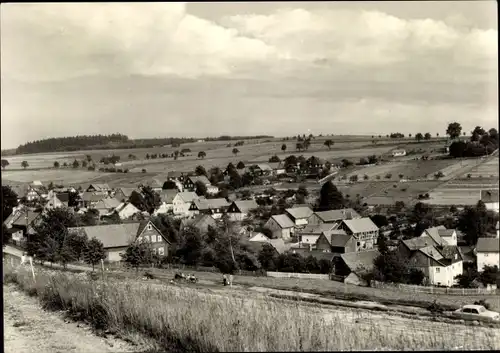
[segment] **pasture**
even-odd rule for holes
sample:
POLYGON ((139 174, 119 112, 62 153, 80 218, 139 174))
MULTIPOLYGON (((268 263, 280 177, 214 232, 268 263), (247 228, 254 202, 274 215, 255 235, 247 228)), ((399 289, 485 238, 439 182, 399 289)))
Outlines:
POLYGON ((368 205, 393 205, 396 201, 401 201, 408 205, 418 202, 418 195, 428 193, 433 189, 439 186, 443 182, 439 181, 425 181, 397 183, 392 182, 385 188, 376 192, 364 200, 368 205))

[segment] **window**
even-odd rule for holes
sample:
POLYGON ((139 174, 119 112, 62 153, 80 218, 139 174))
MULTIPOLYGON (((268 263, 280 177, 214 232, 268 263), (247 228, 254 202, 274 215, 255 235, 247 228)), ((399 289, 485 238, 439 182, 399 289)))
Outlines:
POLYGON ((158 255, 163 256, 164 254, 164 247, 159 247, 158 250, 158 255))
POLYGON ((152 230, 152 225, 150 224, 148 224, 147 227, 148 230, 152 230))
POLYGON ((145 235, 144 238, 145 241, 148 242, 149 242, 149 236, 145 235))
POLYGON ((440 273, 440 269, 441 268, 437 267, 435 272, 438 273, 440 273))
POLYGON ((158 249, 154 248, 152 250, 153 254, 156 254, 157 250, 158 249))

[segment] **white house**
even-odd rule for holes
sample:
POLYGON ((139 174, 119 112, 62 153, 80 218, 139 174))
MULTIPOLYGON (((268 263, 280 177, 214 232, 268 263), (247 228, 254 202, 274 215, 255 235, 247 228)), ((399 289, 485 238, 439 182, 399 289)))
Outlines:
POLYGON ((115 212, 119 215, 120 219, 127 219, 138 213, 142 212, 132 204, 128 202, 126 203, 121 203, 117 208, 116 206, 115 212))
POLYGON ((262 233, 258 232, 256 233, 252 233, 251 238, 250 236, 249 241, 254 242, 269 242, 270 240, 269 238, 262 233))
POLYGON ((393 150, 392 152, 392 156, 395 157, 406 156, 406 151, 404 149, 401 149, 397 150, 393 150))
POLYGON ((173 201, 178 192, 177 190, 173 189, 168 189, 166 190, 162 190, 160 193, 161 204, 160 205, 154 212, 155 215, 168 213, 173 210, 174 204, 173 206, 173 201))
POLYGON ((479 238, 476 245, 477 269, 478 271, 482 271, 485 265, 492 266, 498 266, 500 269, 500 249, 499 251, 500 243, 500 238, 479 238))
POLYGON ((484 202, 487 209, 495 212, 499 213, 499 191, 497 190, 481 190, 480 194, 480 198, 482 202, 484 202))
POLYGON ((173 202, 173 211, 174 215, 178 215, 179 216, 183 215, 185 216, 189 215, 189 209, 193 201, 199 199, 199 196, 194 192, 180 192, 174 197, 173 202))
POLYGON ((449 245, 457 245, 457 232, 453 229, 439 229, 437 230, 440 237, 449 245))
POLYGON ((234 201, 229 207, 227 211, 228 216, 231 221, 240 221, 246 219, 249 215, 251 210, 257 209, 258 205, 255 200, 243 200, 241 201, 234 201))
POLYGON ((290 208, 285 210, 286 213, 289 218, 293 221, 296 226, 305 226, 308 224, 308 220, 314 212, 308 207, 293 207, 295 208, 290 208))

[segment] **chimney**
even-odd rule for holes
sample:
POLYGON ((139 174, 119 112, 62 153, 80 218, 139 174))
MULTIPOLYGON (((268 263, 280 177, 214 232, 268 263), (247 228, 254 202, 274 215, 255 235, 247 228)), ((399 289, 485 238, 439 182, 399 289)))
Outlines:
POLYGON ((346 214, 346 219, 350 220, 351 218, 352 220, 352 213, 351 211, 347 211, 346 214))

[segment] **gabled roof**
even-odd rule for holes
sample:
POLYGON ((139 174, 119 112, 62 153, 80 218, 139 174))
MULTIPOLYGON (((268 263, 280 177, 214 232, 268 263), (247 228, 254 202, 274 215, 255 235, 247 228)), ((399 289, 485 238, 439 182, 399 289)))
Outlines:
POLYGON ((487 203, 498 203, 499 201, 499 191, 498 189, 496 190, 481 190, 481 192, 480 197, 482 202, 487 203))
POLYGON ((83 192, 81 196, 81 198, 83 201, 92 202, 96 202, 104 199, 108 197, 108 195, 107 193, 95 192, 83 192))
POLYGON ((241 213, 247 213, 251 210, 258 208, 258 205, 255 200, 244 200, 238 201, 239 200, 232 202, 241 213))
POLYGON ((138 192, 140 191, 136 188, 132 188, 123 187, 119 188, 118 187, 117 191, 119 190, 123 193, 126 198, 129 198, 134 191, 138 192))
POLYGON ((14 213, 6 219, 5 223, 7 223, 8 222, 10 217, 12 216, 12 226, 21 226, 25 227, 27 225, 25 224, 31 225, 37 218, 41 216, 41 213, 36 212, 32 210, 28 209, 28 210, 17 211, 14 215, 14 213))
POLYGON ((288 244, 285 243, 283 239, 279 238, 277 239, 270 239, 269 243, 276 249, 279 254, 281 254, 289 250, 289 248, 288 244))
POLYGON ((184 202, 189 203, 194 201, 195 200, 199 199, 198 195, 194 192, 178 192, 176 196, 180 197, 184 202))
POLYGON ((378 230, 378 228, 373 222, 370 218, 366 217, 366 218, 353 219, 345 220, 341 221, 354 233, 369 232, 378 230))
POLYGON ((89 185, 89 186, 86 190, 91 187, 94 187, 95 191, 106 191, 110 189, 109 185, 107 184, 97 184, 93 183, 89 185))
POLYGON ((306 219, 310 217, 313 213, 313 211, 308 207, 298 207, 294 208, 290 208, 285 210, 285 212, 295 219, 306 219))
POLYGON ((252 165, 252 167, 256 167, 263 171, 272 171, 272 170, 271 166, 265 163, 260 163, 252 165))
POLYGON ((320 235, 324 232, 330 231, 336 227, 336 224, 322 223, 323 224, 315 225, 307 225, 302 229, 300 230, 300 234, 316 234, 320 235))
POLYGON ((323 233, 325 237, 332 247, 344 247, 348 241, 352 236, 345 233, 345 231, 341 230, 333 230, 331 231, 327 231, 323 233))
POLYGON ((205 185, 211 185, 210 181, 208 179, 205 175, 200 175, 198 176, 189 176, 188 179, 191 180, 192 183, 195 184, 198 182, 202 182, 205 185))
POLYGON ((373 263, 374 259, 379 255, 378 249, 369 250, 358 252, 353 252, 341 254, 341 258, 351 271, 357 274, 363 274, 364 272, 368 272, 372 270, 374 266, 373 263))
POLYGON ((347 209, 323 211, 314 213, 324 222, 330 222, 341 221, 345 219, 352 218, 350 219, 357 218, 361 218, 361 217, 354 209, 350 208, 347 209))
POLYGON ((97 202, 94 207, 97 209, 114 209, 120 205, 122 203, 121 202, 114 198, 106 198, 97 202))
POLYGON ((274 215, 271 217, 282 229, 285 228, 293 228, 295 225, 293 221, 286 215, 284 214, 280 214, 282 215, 274 215))
POLYGON ((125 203, 120 203, 115 209, 116 212, 120 212, 126 208, 132 208, 136 210, 136 212, 142 212, 139 209, 129 202, 123 202, 125 203))
POLYGON ((211 216, 204 214, 199 214, 194 217, 195 218, 183 219, 181 222, 181 228, 188 226, 191 227, 197 228, 203 231, 206 227, 211 226, 216 226, 216 221, 211 216))
POLYGON ((496 238, 478 238, 476 249, 477 252, 493 252, 497 253, 500 252, 500 239, 496 238))
POLYGON ((160 191, 160 195, 161 201, 167 204, 169 204, 173 203, 173 200, 178 193, 178 191, 173 189, 169 189, 165 190, 160 191))
POLYGON ((254 241, 265 241, 269 242, 271 240, 267 236, 262 233, 258 232, 253 232, 253 233, 249 239, 247 240, 251 242, 254 241))
POLYGON ((403 240, 402 239, 402 243, 411 251, 414 251, 420 249, 420 248, 424 248, 428 246, 433 246, 438 244, 430 237, 426 236, 423 237, 417 237, 409 239, 403 240))
POLYGON ((442 255, 435 246, 428 246, 418 249, 418 251, 419 251, 428 257, 435 260, 437 262, 441 264, 441 260, 444 260, 444 256, 442 256, 442 255))
POLYGON ((455 230, 453 229, 438 229, 438 235, 442 237, 451 237, 455 232, 455 230))
POLYGON ((227 207, 230 205, 226 199, 224 198, 219 198, 217 199, 202 199, 194 200, 193 203, 198 209, 199 210, 219 209, 227 207))
POLYGON ((154 179, 146 181, 144 184, 153 188, 162 188, 163 184, 162 182, 155 178, 154 179))
POLYGON ((446 229, 445 227, 441 225, 441 226, 434 227, 426 229, 423 234, 425 236, 426 233, 428 237, 432 238, 437 245, 444 245, 448 244, 444 239, 443 240, 439 234, 440 229, 441 230, 445 230, 446 229))
POLYGON ((20 184, 22 185, 11 185, 10 187, 13 192, 19 197, 17 198, 21 198, 26 195, 29 189, 29 185, 25 184, 20 184))

